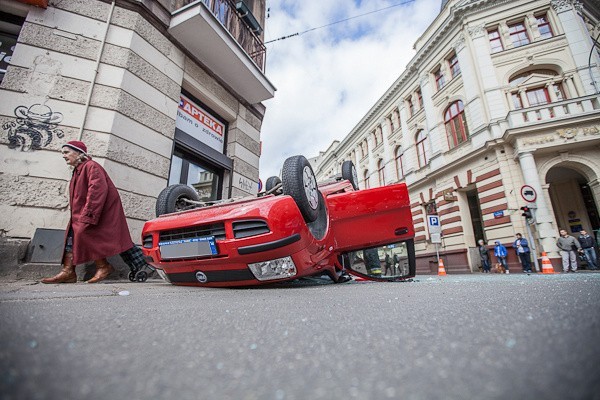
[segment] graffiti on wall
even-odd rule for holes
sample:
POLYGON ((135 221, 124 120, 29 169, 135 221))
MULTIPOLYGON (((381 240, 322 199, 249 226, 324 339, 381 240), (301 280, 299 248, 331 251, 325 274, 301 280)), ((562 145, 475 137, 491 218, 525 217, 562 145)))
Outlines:
POLYGON ((25 106, 18 106, 14 111, 15 116, 17 117, 15 121, 5 123, 1 126, 8 134, 9 148, 24 151, 30 151, 38 150, 49 145, 55 137, 63 138, 64 134, 62 130, 57 128, 58 124, 62 121, 63 117, 62 113, 58 112, 53 112, 50 107, 40 104, 33 104, 28 108, 25 106))

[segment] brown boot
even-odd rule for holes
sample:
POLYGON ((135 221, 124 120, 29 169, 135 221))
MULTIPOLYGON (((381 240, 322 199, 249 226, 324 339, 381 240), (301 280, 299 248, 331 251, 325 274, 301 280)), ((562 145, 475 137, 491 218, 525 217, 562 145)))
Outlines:
POLYGON ((95 260, 95 264, 97 269, 95 274, 92 278, 87 281, 87 283, 95 283, 105 279, 106 277, 114 271, 114 268, 110 265, 106 259, 101 259, 99 260, 95 260))
POLYGON ((49 284, 56 283, 73 283, 77 282, 77 278, 75 270, 75 266, 73 264, 73 252, 68 252, 64 254, 63 261, 63 267, 60 272, 56 275, 50 278, 45 278, 40 281, 43 283, 49 284))

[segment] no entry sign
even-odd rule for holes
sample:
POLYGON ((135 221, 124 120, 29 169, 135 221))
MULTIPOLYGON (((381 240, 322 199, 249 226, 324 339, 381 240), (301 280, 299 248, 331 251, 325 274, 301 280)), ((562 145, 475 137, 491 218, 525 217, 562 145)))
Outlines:
POLYGON ((522 197, 525 201, 530 202, 532 203, 536 201, 537 197, 537 195, 535 189, 529 185, 523 185, 520 192, 522 197))

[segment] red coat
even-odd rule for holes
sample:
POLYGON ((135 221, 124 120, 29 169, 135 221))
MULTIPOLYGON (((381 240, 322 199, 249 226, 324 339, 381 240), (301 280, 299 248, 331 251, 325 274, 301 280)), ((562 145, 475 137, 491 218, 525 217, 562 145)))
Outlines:
POLYGON ((73 244, 73 264, 79 264, 108 257, 123 252, 133 246, 120 198, 117 189, 102 166, 92 160, 87 160, 75 168, 69 187, 71 216, 66 233, 72 228, 74 233, 73 244))

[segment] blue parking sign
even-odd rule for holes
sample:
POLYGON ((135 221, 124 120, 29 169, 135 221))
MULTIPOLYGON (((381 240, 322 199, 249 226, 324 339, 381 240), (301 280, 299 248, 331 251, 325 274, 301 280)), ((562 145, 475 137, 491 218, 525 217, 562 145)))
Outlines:
POLYGON ((439 218, 438 216, 429 215, 428 218, 428 225, 431 226, 438 226, 440 225, 439 218))

